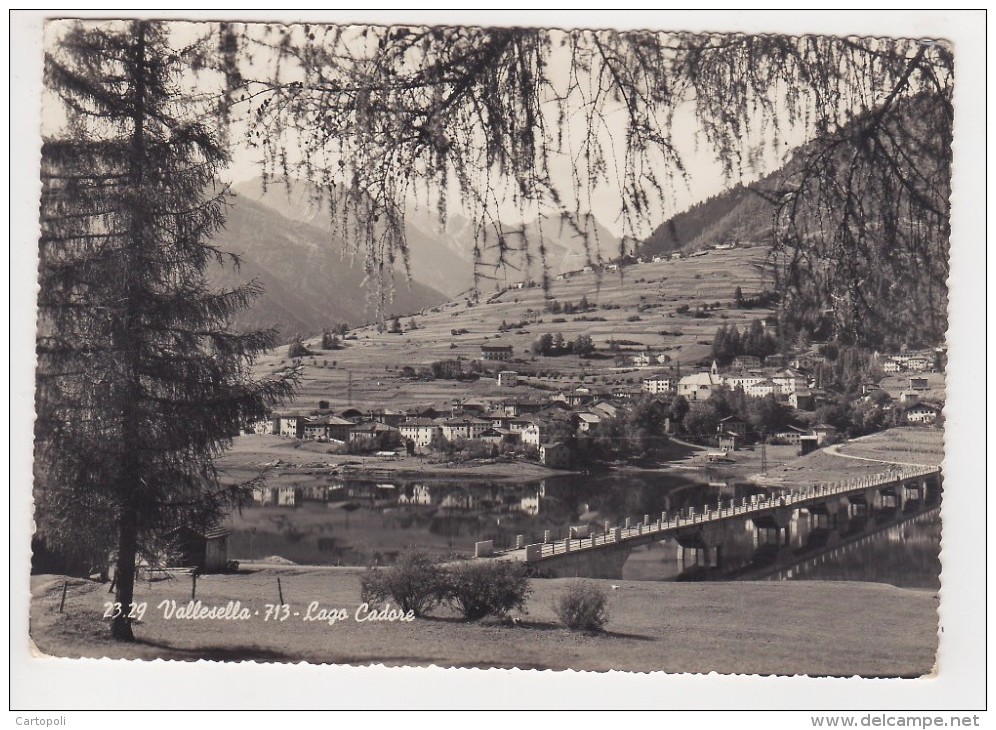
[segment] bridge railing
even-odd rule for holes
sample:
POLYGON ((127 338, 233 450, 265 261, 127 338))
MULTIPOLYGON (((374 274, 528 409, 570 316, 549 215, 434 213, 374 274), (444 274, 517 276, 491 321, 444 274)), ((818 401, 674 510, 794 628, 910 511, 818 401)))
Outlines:
POLYGON ((902 483, 906 480, 940 473, 939 467, 905 467, 900 470, 831 483, 817 484, 808 490, 794 491, 775 496, 754 495, 748 499, 732 500, 724 507, 721 499, 715 507, 704 508, 700 511, 693 507, 682 510, 676 514, 664 512, 657 521, 644 520, 634 525, 610 527, 603 533, 594 533, 586 537, 571 537, 569 529, 567 536, 557 538, 550 532, 544 542, 526 546, 526 559, 530 561, 583 550, 588 550, 608 545, 617 544, 647 535, 657 534, 692 525, 708 523, 736 516, 761 513, 773 509, 798 505, 822 497, 844 494, 860 490, 902 483))

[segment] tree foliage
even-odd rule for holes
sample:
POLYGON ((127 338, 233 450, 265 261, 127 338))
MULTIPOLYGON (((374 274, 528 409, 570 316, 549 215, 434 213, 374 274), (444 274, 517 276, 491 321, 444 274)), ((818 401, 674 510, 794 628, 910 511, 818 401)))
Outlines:
MULTIPOLYGON (((210 244, 210 236, 223 225, 227 191, 217 186, 216 175, 227 158, 209 109, 207 125, 199 120, 197 105, 184 99, 176 78, 187 52, 171 49, 166 28, 158 23, 138 22, 58 26, 62 33, 45 58, 45 80, 66 120, 61 129, 51 131, 43 146, 37 357, 36 500, 40 536, 62 551, 88 551, 102 568, 110 551, 117 551, 116 598, 124 607, 132 602, 136 557, 176 526, 212 527, 246 492, 221 482, 212 462, 244 425, 265 415, 275 400, 289 392, 290 381, 253 382, 249 369, 254 357, 272 343, 272 332, 231 333, 230 315, 249 305, 260 290, 255 284, 227 292, 211 289, 204 274, 209 263, 227 258, 210 244)), ((119 638, 132 638, 130 619, 124 616, 114 620, 111 631, 119 638)))
POLYGON ((909 335, 908 320, 917 319, 916 339, 937 339, 944 333, 952 121, 953 53, 944 42, 907 39, 517 28, 278 26, 227 26, 231 41, 252 58, 271 58, 270 74, 256 74, 246 88, 252 115, 251 138, 263 148, 269 176, 305 177, 326 191, 334 217, 357 241, 371 274, 380 274, 407 255, 403 223, 410 200, 419 198, 445 221, 454 191, 474 230, 479 276, 490 266, 528 265, 534 256, 547 263, 546 240, 511 236, 506 201, 527 221, 540 212, 579 229, 593 264, 603 261, 596 237, 585 227, 592 194, 610 181, 619 189, 619 215, 626 235, 636 235, 651 216, 666 214, 675 186, 688 176, 671 124, 680 107, 690 104, 705 138, 730 178, 755 165, 796 128, 814 141, 799 151, 787 174, 760 192, 775 204, 773 254, 780 289, 787 294, 783 314, 797 323, 824 320, 842 338, 870 343, 909 335), (561 158, 571 159, 573 174, 565 184, 554 173, 561 158), (901 312, 892 304, 899 298, 917 304, 901 312))

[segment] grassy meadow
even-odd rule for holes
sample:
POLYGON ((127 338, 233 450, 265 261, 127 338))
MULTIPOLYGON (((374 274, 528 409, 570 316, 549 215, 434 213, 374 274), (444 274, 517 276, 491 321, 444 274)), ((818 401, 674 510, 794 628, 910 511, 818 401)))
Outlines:
POLYGON ((558 623, 551 605, 570 581, 566 579, 533 579, 525 613, 515 612, 509 621, 465 622, 453 609, 441 608, 414 622, 356 622, 354 613, 361 602, 358 569, 265 568, 233 575, 205 576, 197 581, 197 597, 207 606, 221 606, 236 600, 256 614, 246 621, 166 619, 157 606, 166 599, 185 605, 191 594, 190 576, 138 585, 135 600, 148 603, 144 619, 136 625, 136 644, 112 643, 102 614, 108 597, 105 585, 70 579, 64 613, 58 611, 65 579, 53 575, 32 578, 31 636, 40 653, 57 656, 144 659, 266 661, 405 666, 492 667, 603 671, 608 670, 850 676, 922 676, 933 671, 937 643, 937 594, 870 583, 807 582, 663 583, 648 581, 598 581, 608 593, 610 619, 603 634, 589 635, 568 631, 558 623), (349 618, 332 624, 304 620, 310 602, 346 610, 349 618), (264 621, 267 606, 279 603, 279 589, 292 614, 284 621, 264 621))

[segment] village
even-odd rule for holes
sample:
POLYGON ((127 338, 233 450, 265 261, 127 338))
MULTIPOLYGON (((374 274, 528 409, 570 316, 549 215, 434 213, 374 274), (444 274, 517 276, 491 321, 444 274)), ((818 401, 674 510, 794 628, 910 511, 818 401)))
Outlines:
MULTIPOLYGON (((831 411, 836 394, 817 387, 816 370, 828 360, 817 348, 793 355, 735 356, 727 367, 712 366, 682 375, 680 362, 661 370, 670 357, 649 350, 628 356, 630 365, 641 374, 639 383, 606 388, 582 383, 538 392, 535 378, 508 368, 514 352, 510 345, 482 344, 479 358, 468 367, 477 379, 493 378, 499 398, 455 398, 445 403, 412 405, 396 408, 335 407, 332 400, 320 400, 312 410, 275 411, 271 416, 246 427, 246 434, 276 435, 290 439, 329 444, 329 453, 373 454, 389 460, 405 455, 439 454, 483 458, 505 456, 530 460, 554 469, 589 467, 595 460, 590 446, 611 429, 618 439, 619 424, 639 409, 655 408, 661 438, 681 438, 711 449, 710 459, 722 460, 740 448, 760 442, 798 445, 800 455, 851 436, 863 435, 890 426, 935 424, 942 413, 943 350, 872 356, 872 365, 883 377, 860 383, 859 404, 876 415, 864 428, 823 422, 818 417, 831 411), (766 403, 777 411, 759 419, 747 418, 726 403, 736 399, 748 409, 766 403), (719 401, 714 418, 703 423, 685 418, 691 409, 719 401)), ((604 438, 598 455, 604 461, 627 455, 621 448, 605 447, 604 438)))

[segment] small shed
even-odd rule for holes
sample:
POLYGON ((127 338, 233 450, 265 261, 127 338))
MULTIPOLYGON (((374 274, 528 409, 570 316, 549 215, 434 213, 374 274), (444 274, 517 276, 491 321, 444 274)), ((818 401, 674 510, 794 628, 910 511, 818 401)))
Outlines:
POLYGON ((832 443, 836 440, 837 430, 835 427, 828 424, 818 424, 813 427, 812 432, 816 437, 818 446, 823 446, 832 443))
POLYGON ((223 528, 217 528, 203 531, 187 526, 182 526, 170 531, 166 536, 178 555, 174 561, 177 567, 194 567, 200 572, 213 572, 224 571, 228 565, 228 541, 231 531, 223 528))
POLYGON ((803 456, 816 450, 819 446, 817 436, 813 435, 806 435, 799 438, 799 442, 800 448, 799 455, 803 456))

